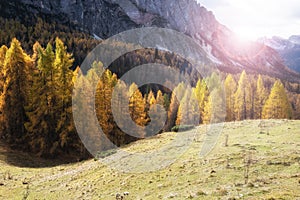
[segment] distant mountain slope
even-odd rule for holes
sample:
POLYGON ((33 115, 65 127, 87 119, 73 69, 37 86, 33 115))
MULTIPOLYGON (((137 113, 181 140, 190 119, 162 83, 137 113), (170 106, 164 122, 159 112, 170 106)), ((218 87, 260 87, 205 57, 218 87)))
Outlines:
POLYGON ((218 22, 215 18, 213 14, 193 0, 167 0, 163 1, 159 0, 76 0, 54 0, 56 1, 44 0, 39 1, 31 0, 14 0, 7 2, 0 1, 0 15, 21 20, 38 16, 76 27, 100 38, 105 39, 122 31, 140 27, 147 27, 151 26, 171 28, 191 36, 203 49, 213 65, 217 65, 221 70, 234 73, 239 72, 244 69, 251 72, 264 74, 294 81, 299 81, 300 75, 295 73, 287 68, 279 55, 276 51, 269 47, 260 43, 243 43, 238 41, 233 32, 218 22))
POLYGON ((271 47, 279 52, 279 53, 282 57, 286 65, 292 69, 300 73, 300 36, 293 35, 289 39, 285 39, 278 37, 275 36, 271 38, 263 38, 259 39, 259 42, 271 47))

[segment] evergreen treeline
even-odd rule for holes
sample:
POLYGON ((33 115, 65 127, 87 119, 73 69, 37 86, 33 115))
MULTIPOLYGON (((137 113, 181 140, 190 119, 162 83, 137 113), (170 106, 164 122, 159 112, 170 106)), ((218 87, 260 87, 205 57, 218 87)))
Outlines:
MULTIPOLYGON (((75 103, 83 109, 95 111, 102 129, 107 138, 118 146, 146 137, 156 134, 155 127, 145 128, 151 122, 161 122, 160 112, 163 107, 167 112, 167 121, 163 130, 167 131, 176 125, 194 125, 247 119, 296 118, 299 106, 299 84, 283 83, 281 81, 259 75, 247 75, 245 71, 238 76, 229 74, 222 78, 214 73, 209 77, 198 80, 194 87, 187 86, 183 83, 178 84, 170 96, 159 90, 154 91, 150 89, 142 93, 136 84, 127 85, 123 82, 118 80, 117 75, 108 70, 104 70, 101 63, 94 63, 84 77, 79 69, 74 71, 70 69, 74 62, 72 54, 68 53, 65 44, 57 37, 53 47, 49 42, 44 49, 37 41, 33 46, 32 55, 28 55, 22 48, 20 43, 17 39, 13 39, 9 48, 4 45, 0 49, 0 90, 1 94, 0 105, 0 137, 13 147, 34 153, 44 157, 52 157, 65 153, 75 153, 80 157, 88 157, 89 153, 85 149, 77 134, 73 120, 72 109, 72 97, 73 87, 80 86, 88 89, 74 94, 76 96, 95 97, 95 105, 80 101, 75 103), (112 101, 118 106, 123 99, 128 99, 128 104, 121 106, 120 113, 124 113, 129 110, 128 116, 121 117, 118 124, 114 121, 112 101), (129 119, 139 126, 127 127, 133 132, 129 135, 124 133, 119 126, 123 127, 130 126, 129 119), (89 90, 88 84, 96 82, 97 86, 96 91, 89 90), (118 86, 118 95, 113 98, 113 89, 118 86)), ((104 140, 90 140, 91 143, 101 143, 103 149, 111 148, 110 144, 105 144, 104 140)), ((91 137, 93 127, 89 127, 82 124, 83 132, 91 137)), ((86 119, 90 116, 81 116, 86 119)))
POLYGON ((0 16, 0 44, 9 45, 13 38, 17 38, 21 42, 24 49, 28 52, 32 53, 32 47, 37 40, 42 46, 46 46, 48 42, 54 45, 56 36, 60 38, 72 53, 74 56, 75 60, 72 67, 80 65, 85 58, 88 52, 92 50, 99 42, 93 38, 88 34, 65 25, 59 24, 56 22, 47 22, 39 18, 30 20, 30 23, 24 24, 16 20, 12 19, 5 19, 0 16))

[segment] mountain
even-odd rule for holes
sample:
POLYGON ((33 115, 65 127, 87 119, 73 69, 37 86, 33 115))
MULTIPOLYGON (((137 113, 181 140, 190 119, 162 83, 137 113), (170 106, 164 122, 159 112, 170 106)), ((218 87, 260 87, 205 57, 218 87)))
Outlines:
POLYGON ((46 20, 53 20, 56 22, 75 27, 90 34, 99 39, 105 39, 111 36, 126 30, 142 27, 148 27, 152 26, 170 28, 186 34, 191 37, 202 47, 211 63, 220 69, 227 72, 237 73, 245 69, 250 72, 265 74, 293 81, 298 81, 300 76, 285 66, 284 62, 277 51, 263 44, 254 42, 245 43, 238 40, 234 33, 226 27, 218 22, 211 11, 209 11, 195 1, 191 0, 167 0, 163 1, 159 0, 75 0, 42 0, 38 1, 32 0, 13 0, 8 2, 0 1, 0 16, 17 19, 26 23, 30 23, 33 18, 40 17, 46 20))
POLYGON ((258 40, 260 42, 278 51, 278 52, 282 57, 286 65, 292 69, 298 72, 300 72, 300 36, 298 35, 299 36, 294 35, 289 38, 290 39, 285 39, 278 37, 275 36, 271 38, 262 38, 258 40))

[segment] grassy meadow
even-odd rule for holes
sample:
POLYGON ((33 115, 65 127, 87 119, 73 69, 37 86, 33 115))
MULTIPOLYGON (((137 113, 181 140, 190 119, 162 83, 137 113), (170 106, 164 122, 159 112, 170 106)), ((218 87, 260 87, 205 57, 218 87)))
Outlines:
MULTIPOLYGON (((8 149, 4 145, 0 145, 0 199, 26 199, 30 200, 51 199, 116 199, 116 194, 130 193, 122 199, 150 199, 237 199, 300 199, 300 121, 278 120, 257 120, 255 121, 246 121, 225 123, 214 149, 204 157, 199 156, 207 128, 205 125, 196 128, 185 132, 174 133, 170 132, 136 142, 124 147, 116 153, 98 161, 93 159, 76 163, 62 164, 60 160, 52 161, 33 158, 27 154, 8 149), (185 134, 190 141, 189 145, 185 152, 177 158, 174 162, 159 170, 136 172, 122 172, 107 165, 102 161, 113 160, 115 165, 121 160, 120 165, 137 166, 145 162, 134 157, 134 153, 149 152, 162 148, 176 139, 177 134, 185 134), (121 152, 129 152, 125 157, 121 152)), ((151 157, 150 163, 156 164, 163 163, 163 156, 151 157)), ((169 146, 169 153, 176 153, 177 145, 169 146)))

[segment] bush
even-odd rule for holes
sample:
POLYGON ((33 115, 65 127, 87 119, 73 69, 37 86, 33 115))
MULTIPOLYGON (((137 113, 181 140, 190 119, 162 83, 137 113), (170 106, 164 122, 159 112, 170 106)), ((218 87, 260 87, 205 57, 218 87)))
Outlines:
POLYGON ((182 132, 190 130, 196 127, 193 125, 176 125, 178 126, 174 126, 171 130, 173 132, 182 132))
POLYGON ((99 160, 98 159, 107 157, 116 153, 117 153, 117 149, 110 149, 110 150, 98 152, 95 157, 95 160, 99 160))

